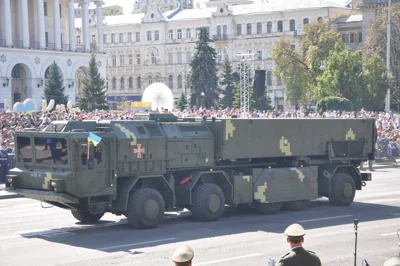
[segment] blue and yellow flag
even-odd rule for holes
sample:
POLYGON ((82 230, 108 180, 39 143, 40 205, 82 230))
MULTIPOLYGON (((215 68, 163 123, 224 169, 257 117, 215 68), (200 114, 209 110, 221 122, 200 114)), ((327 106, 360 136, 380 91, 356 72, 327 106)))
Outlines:
POLYGON ((101 137, 100 137, 97 135, 93 133, 89 132, 88 138, 88 142, 91 142, 95 145, 93 146, 97 146, 99 143, 100 141, 101 143, 101 137))

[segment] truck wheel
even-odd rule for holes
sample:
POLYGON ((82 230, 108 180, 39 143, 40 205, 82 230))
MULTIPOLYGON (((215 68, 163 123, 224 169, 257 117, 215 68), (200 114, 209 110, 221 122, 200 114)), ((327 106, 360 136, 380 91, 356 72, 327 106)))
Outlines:
POLYGON ((128 220, 129 224, 135 228, 142 229, 150 229, 155 227, 162 221, 165 209, 165 204, 164 200, 162 196, 159 192, 154 189, 150 188, 143 188, 131 192, 128 200, 128 204, 126 212, 126 216, 128 220))
POLYGON ((283 203, 279 202, 273 203, 261 203, 257 201, 254 201, 253 204, 252 204, 256 211, 261 214, 273 214, 279 212, 282 208, 283 207, 283 203))
POLYGON ((295 201, 287 202, 284 204, 286 209, 294 211, 299 211, 304 210, 308 208, 310 203, 310 200, 303 200, 299 201, 295 201))
POLYGON ((329 197, 329 199, 330 203, 336 205, 341 206, 345 206, 350 205, 353 201, 355 196, 356 186, 355 188, 355 183, 353 179, 349 174, 345 173, 339 173, 334 176, 334 178, 331 184, 331 193, 329 197))
POLYGON ((82 212, 75 210, 71 210, 71 212, 74 218, 83 223, 88 223, 88 224, 92 223, 96 223, 98 221, 103 217, 104 213, 101 213, 93 214, 89 212, 82 212))
POLYGON ((225 198, 223 192, 219 186, 209 183, 205 183, 207 184, 202 184, 196 187, 193 192, 193 200, 192 204, 191 209, 193 216, 200 220, 205 221, 214 221, 218 219, 223 214, 225 205, 225 198))

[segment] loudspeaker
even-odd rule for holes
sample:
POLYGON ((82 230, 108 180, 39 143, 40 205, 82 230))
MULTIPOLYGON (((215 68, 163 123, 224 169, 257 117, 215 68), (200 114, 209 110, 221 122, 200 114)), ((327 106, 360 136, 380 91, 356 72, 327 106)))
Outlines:
POLYGON ((266 70, 255 70, 255 75, 253 87, 253 94, 257 97, 264 95, 265 91, 265 78, 266 70))

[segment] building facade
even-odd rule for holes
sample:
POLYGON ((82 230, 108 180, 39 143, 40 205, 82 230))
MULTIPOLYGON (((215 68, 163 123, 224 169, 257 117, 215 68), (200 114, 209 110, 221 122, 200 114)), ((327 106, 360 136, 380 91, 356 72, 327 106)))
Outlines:
MULTIPOLYGON (((115 15, 122 15, 124 14, 123 7, 118 5, 103 5, 102 11, 104 16, 115 15)), ((92 3, 94 2, 90 3, 88 8, 89 10, 89 16, 96 17, 97 15, 97 8, 96 3, 92 3)), ((76 9, 74 11, 76 19, 77 18, 82 18, 82 10, 80 6, 80 4, 75 4, 74 8, 76 9)))
MULTIPOLYGON (((7 98, 10 110, 16 102, 22 102, 29 97, 35 99, 40 109, 45 82, 47 69, 54 60, 60 69, 64 79, 65 93, 74 104, 75 102, 75 77, 80 73, 86 74, 91 50, 90 43, 88 6, 89 0, 80 1, 83 12, 84 35, 82 45, 77 45, 76 36, 74 4, 79 1, 70 0, 0 0, 0 88, 0 109, 7 98)), ((103 54, 97 54, 97 61, 101 75, 105 78, 106 72, 106 58, 101 38, 97 45, 97 50, 103 54)), ((95 29, 102 35, 103 29, 102 24, 95 29)), ((102 10, 102 1, 97 1, 98 10, 102 10)), ((103 20, 101 11, 96 19, 103 20)))
POLYGON ((109 17, 105 17, 104 36, 105 50, 107 54, 107 71, 109 100, 114 101, 120 99, 139 101, 146 87, 155 82, 162 82, 172 90, 175 99, 178 99, 182 92, 190 93, 190 82, 189 77, 191 70, 189 64, 194 53, 197 39, 197 29, 201 27, 209 27, 210 37, 214 40, 212 44, 217 52, 217 60, 218 69, 222 71, 222 65, 226 55, 232 63, 235 70, 239 64, 238 54, 245 53, 254 54, 253 60, 248 62, 254 73, 254 69, 258 68, 266 70, 266 85, 276 107, 282 106, 285 87, 280 77, 274 76, 273 72, 275 64, 271 57, 275 43, 281 36, 285 36, 297 50, 300 46, 300 41, 303 25, 319 19, 329 22, 333 22, 339 18, 358 13, 354 10, 319 1, 310 0, 296 2, 292 5, 277 6, 267 2, 244 5, 227 6, 221 3, 214 7, 163 12, 154 5, 147 9, 146 13, 109 17))

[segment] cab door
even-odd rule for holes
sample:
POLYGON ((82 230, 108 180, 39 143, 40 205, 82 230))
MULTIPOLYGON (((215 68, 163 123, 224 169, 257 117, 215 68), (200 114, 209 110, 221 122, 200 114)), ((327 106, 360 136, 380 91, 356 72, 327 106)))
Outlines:
POLYGON ((77 150, 77 176, 78 192, 81 197, 101 195, 107 194, 105 192, 109 186, 109 180, 106 173, 107 151, 107 141, 101 141, 94 149, 93 154, 91 154, 92 158, 93 158, 92 163, 88 159, 88 153, 89 151, 87 142, 83 141, 78 142, 77 150))

